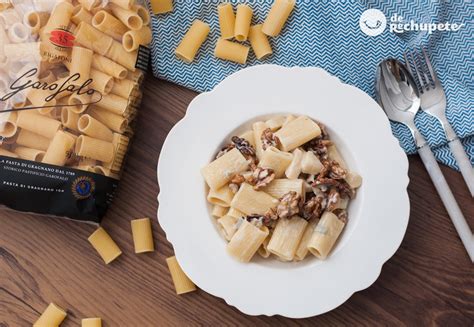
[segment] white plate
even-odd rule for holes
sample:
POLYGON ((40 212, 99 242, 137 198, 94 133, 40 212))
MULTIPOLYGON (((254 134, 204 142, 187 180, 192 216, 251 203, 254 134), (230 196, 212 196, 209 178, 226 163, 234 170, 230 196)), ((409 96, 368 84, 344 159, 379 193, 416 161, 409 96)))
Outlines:
POLYGON ((387 118, 376 102, 361 90, 343 83, 320 68, 285 68, 273 65, 263 65, 245 69, 226 78, 212 92, 204 93, 195 98, 189 106, 186 115, 170 132, 161 151, 158 167, 158 178, 160 186, 158 218, 168 238, 173 245, 177 259, 187 275, 204 291, 222 298, 229 304, 250 315, 279 315, 296 318, 318 315, 333 309, 346 301, 354 292, 367 288, 378 278, 383 264, 397 251, 406 230, 409 214, 409 201, 406 188, 408 184, 408 160, 391 133, 387 118), (349 222, 337 244, 327 260, 320 261, 312 257, 299 263, 283 263, 276 260, 264 260, 256 257, 249 263, 239 263, 226 254, 225 241, 220 237, 206 202, 205 183, 200 174, 200 168, 206 165, 231 136, 243 130, 259 117, 267 117, 279 113, 305 114, 325 124, 349 166, 363 176, 363 184, 349 208, 349 222))

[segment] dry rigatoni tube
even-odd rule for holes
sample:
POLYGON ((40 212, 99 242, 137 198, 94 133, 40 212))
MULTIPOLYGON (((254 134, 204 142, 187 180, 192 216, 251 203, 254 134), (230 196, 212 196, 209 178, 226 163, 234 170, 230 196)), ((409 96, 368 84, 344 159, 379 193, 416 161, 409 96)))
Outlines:
POLYGON ((114 155, 114 147, 112 143, 82 135, 77 138, 76 142, 75 153, 80 156, 100 161, 106 163, 112 162, 114 155))
POLYGON ((95 317, 97 318, 86 318, 81 320, 81 327, 102 327, 102 322, 101 318, 95 317))
POLYGON ((222 59, 227 60, 241 64, 245 64, 246 63, 249 51, 250 48, 241 44, 236 43, 223 39, 219 39, 217 42, 214 53, 215 57, 222 59))
POLYGON ((176 56, 182 60, 189 63, 193 61, 195 57, 197 52, 206 39, 210 31, 210 26, 206 23, 199 20, 195 20, 183 38, 175 51, 176 56))
POLYGON ((113 132, 105 125, 99 121, 87 114, 80 116, 78 123, 78 128, 80 132, 91 137, 109 142, 112 142, 113 136, 113 132))
POLYGON ((177 261, 175 256, 168 258, 166 260, 175 288, 177 295, 182 294, 194 291, 196 290, 196 286, 185 274, 177 261))
POLYGON ((40 135, 50 139, 52 139, 61 126, 61 122, 36 113, 34 113, 29 110, 25 110, 18 113, 17 126, 21 128, 40 135))
POLYGON ((50 144, 42 161, 43 163, 61 166, 65 164, 70 155, 75 142, 75 138, 70 134, 66 132, 62 131, 58 131, 52 140, 50 144))
POLYGON ((217 9, 218 9, 219 22, 220 26, 221 38, 226 39, 230 39, 234 37, 235 20, 235 16, 232 5, 231 3, 223 3, 218 5, 217 9))
POLYGON ((98 30, 92 26, 85 22, 81 22, 77 27, 75 31, 75 41, 85 47, 92 50, 96 53, 101 55, 105 55, 109 50, 114 40, 113 38, 98 30))
POLYGON ((101 71, 106 74, 112 76, 117 79, 123 79, 127 77, 128 72, 126 68, 106 57, 102 56, 98 54, 94 54, 92 62, 92 68, 101 71))
POLYGON ((41 27, 45 26, 49 18, 49 13, 32 11, 32 12, 27 13, 25 19, 25 24, 27 24, 31 29, 31 33, 36 35, 39 31, 41 27))
POLYGON ((109 2, 114 4, 124 9, 128 9, 127 10, 131 9, 133 5, 134 5, 136 1, 134 0, 110 0, 109 2))
POLYGON ((127 32, 128 28, 119 20, 104 10, 100 10, 93 17, 92 21, 92 25, 99 30, 108 35, 119 41, 122 39, 123 34, 127 32))
POLYGON ((102 72, 98 70, 92 69, 91 68, 90 75, 90 79, 93 81, 90 83, 90 87, 94 90, 99 92, 104 95, 110 93, 114 85, 114 81, 113 77, 102 72))
POLYGON ((137 83, 131 80, 127 79, 122 79, 124 80, 119 80, 115 82, 111 91, 111 93, 112 93, 124 98, 128 98, 136 91, 138 87, 137 83))
POLYGON ((262 24, 251 26, 249 34, 249 40, 251 44, 253 50, 258 60, 259 59, 264 59, 272 54, 272 49, 267 37, 262 31, 262 24))
POLYGON ((121 250, 106 231, 100 226, 94 233, 90 235, 88 239, 89 241, 99 254, 106 264, 108 264, 114 260, 122 254, 121 250))
POLYGON ((244 4, 238 4, 237 7, 236 17, 235 22, 234 35, 237 40, 242 42, 247 40, 252 18, 253 11, 248 5, 244 4))
POLYGON ((45 153, 44 151, 32 148, 23 147, 21 146, 17 146, 14 151, 21 159, 35 161, 41 162, 43 160, 45 153))
POLYGON ((113 113, 101 108, 93 106, 94 107, 89 108, 88 114, 101 122, 112 130, 119 133, 123 133, 128 125, 128 120, 121 116, 113 113))
POLYGON ((77 85, 81 85, 89 79, 92 62, 93 51, 89 49, 77 46, 73 46, 71 53, 71 63, 69 67, 70 75, 78 74, 77 80, 73 80, 71 84, 77 85))
POLYGON ((101 2, 101 0, 78 0, 79 3, 85 8, 89 11, 90 11, 95 8, 99 6, 101 2))
POLYGON ((112 39, 112 43, 109 49, 105 55, 107 57, 123 66, 132 71, 136 71, 136 67, 135 67, 138 55, 137 51, 128 52, 123 48, 122 44, 112 39))
POLYGON ((153 14, 160 14, 170 12, 173 10, 173 4, 172 0, 150 0, 150 2, 153 14))
POLYGON ((18 134, 16 141, 17 144, 25 147, 36 148, 45 151, 49 146, 51 140, 48 138, 32 132, 25 129, 21 129, 18 134))
POLYGON ((52 327, 59 326, 66 317, 67 315, 66 311, 61 308, 53 303, 50 303, 46 309, 36 321, 33 325, 33 327, 52 327))
POLYGON ((140 45, 146 45, 150 43, 152 39, 151 29, 147 26, 143 26, 140 30, 130 30, 124 34, 122 40, 122 44, 125 50, 129 52, 133 51, 139 48, 140 45))
POLYGON ((131 225, 134 244, 135 253, 154 252, 154 246, 151 222, 149 218, 143 218, 141 219, 136 219, 131 221, 131 225))
MULTIPOLYGON (((124 115, 129 105, 127 99, 114 94, 106 94, 108 95, 103 95, 101 100, 96 105, 118 115, 124 115)), ((93 96, 93 100, 95 101, 95 99, 93 96)))
POLYGON ((149 25, 151 18, 147 8, 141 5, 133 5, 131 9, 138 14, 138 16, 142 19, 143 23, 143 25, 149 25))
POLYGON ((18 158, 19 156, 15 153, 2 148, 0 148, 0 156, 6 156, 14 158, 18 158))
POLYGON ((82 22, 85 22, 89 24, 92 24, 92 19, 93 17, 90 12, 85 9, 82 5, 76 5, 73 10, 71 20, 74 24, 78 25, 82 22))
POLYGON ((116 17, 126 26, 130 29, 135 30, 139 30, 141 29, 143 25, 143 21, 139 15, 135 12, 131 10, 125 9, 112 3, 109 5, 115 17, 116 17))
POLYGON ((62 108, 61 113, 61 121, 64 127, 75 131, 79 131, 78 126, 78 122, 80 114, 72 111, 67 108, 62 108))
POLYGON ((263 24, 262 30, 266 35, 274 37, 279 35, 287 20, 289 16, 293 10, 296 2, 295 0, 275 0, 275 1, 263 24))

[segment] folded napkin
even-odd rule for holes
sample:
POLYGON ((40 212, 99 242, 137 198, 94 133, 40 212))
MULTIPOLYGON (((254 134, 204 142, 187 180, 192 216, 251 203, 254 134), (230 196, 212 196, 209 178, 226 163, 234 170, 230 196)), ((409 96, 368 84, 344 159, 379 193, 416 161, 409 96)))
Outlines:
MULTIPOLYGON (((338 77, 344 82, 356 86, 375 98, 375 75, 377 64, 387 57, 403 58, 404 51, 425 45, 431 54, 432 63, 445 90, 448 99, 447 118, 462 141, 472 162, 474 162, 474 52, 474 25, 472 21, 474 6, 473 1, 437 1, 433 0, 401 1, 374 0, 369 1, 298 0, 295 9, 280 36, 270 39, 275 54, 263 61, 257 61, 251 51, 247 66, 265 63, 279 64, 285 66, 319 66, 338 77), (386 29, 382 34, 375 36, 364 35, 359 26, 359 18, 364 11, 371 8, 382 10, 387 18, 387 25, 394 14, 402 16, 405 21, 413 20, 420 23, 454 23, 465 24, 459 31, 436 31, 432 33, 413 31, 397 34, 386 29)), ((174 12, 152 17, 153 38, 152 47, 152 63, 154 75, 197 91, 209 91, 227 76, 243 68, 243 66, 214 58, 213 50, 220 33, 216 6, 223 1, 210 0, 204 1, 174 0, 174 12), (174 51, 194 19, 200 19, 210 24, 212 30, 193 63, 187 64, 175 58, 174 51)), ((436 119, 421 111, 416 118, 416 124, 429 143, 440 162, 457 169, 456 162, 450 151, 442 128, 436 119)), ((248 3, 254 10, 253 24, 262 23, 274 0, 259 0, 241 1, 231 0, 232 5, 243 2, 248 3)), ((414 142, 404 125, 393 123, 392 128, 401 145, 408 154, 416 153, 414 142)))

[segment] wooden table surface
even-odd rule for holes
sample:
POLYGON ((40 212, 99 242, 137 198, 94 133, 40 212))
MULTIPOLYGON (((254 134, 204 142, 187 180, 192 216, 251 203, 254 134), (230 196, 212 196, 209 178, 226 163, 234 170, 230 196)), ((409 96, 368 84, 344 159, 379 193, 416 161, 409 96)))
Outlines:
MULTIPOLYGON (((473 267, 433 186, 419 158, 414 156, 409 159, 411 214, 407 232, 399 250, 384 266, 377 281, 367 289, 356 293, 345 303, 331 312, 313 318, 293 320, 282 317, 246 316, 220 299, 199 291, 180 296, 176 296, 165 260, 174 253, 156 219, 158 186, 156 179, 156 167, 159 153, 168 132, 177 121, 182 118, 189 103, 197 94, 176 85, 148 77, 136 135, 115 201, 102 223, 122 249, 123 255, 109 266, 105 265, 87 241, 95 226, 54 218, 46 218, 0 209, 0 326, 30 326, 49 303, 53 302, 68 310, 68 316, 62 326, 79 326, 81 318, 98 316, 103 318, 104 326, 140 326, 254 325, 263 326, 290 325, 294 326, 377 325, 402 325, 419 326, 436 324, 444 326, 474 326, 474 272, 473 267), (134 255, 130 226, 131 218, 152 217, 156 249, 155 253, 134 255)), ((474 224, 474 203, 459 173, 443 166, 443 171, 472 228, 474 224)))

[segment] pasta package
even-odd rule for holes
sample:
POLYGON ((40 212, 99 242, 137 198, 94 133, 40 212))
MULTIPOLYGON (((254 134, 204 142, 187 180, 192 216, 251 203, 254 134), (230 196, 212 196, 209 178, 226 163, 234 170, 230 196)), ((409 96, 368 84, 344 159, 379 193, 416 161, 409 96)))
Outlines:
POLYGON ((19 211, 70 218, 75 220, 99 224, 111 204, 120 179, 142 96, 142 82, 148 67, 149 57, 148 45, 151 41, 150 12, 145 0, 46 0, 42 1, 20 0, 10 1, 4 6, 0 6, 0 205, 19 211))

